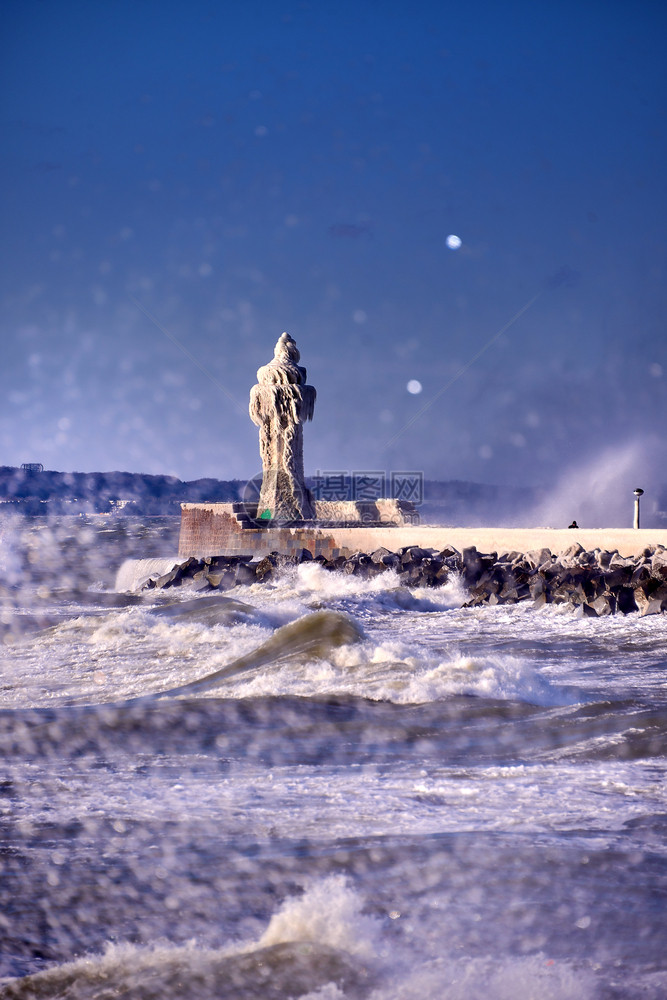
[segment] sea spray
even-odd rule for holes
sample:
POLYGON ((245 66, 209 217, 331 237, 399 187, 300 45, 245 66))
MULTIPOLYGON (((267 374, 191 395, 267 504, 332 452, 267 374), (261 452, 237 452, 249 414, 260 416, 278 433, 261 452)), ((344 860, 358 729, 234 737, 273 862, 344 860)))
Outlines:
POLYGON ((131 558, 124 561, 117 570, 115 582, 115 590, 120 592, 140 590, 149 578, 159 577, 173 569, 179 562, 177 557, 159 557, 140 559, 131 558))
POLYGON ((332 948, 369 958, 376 954, 379 946, 380 924, 375 918, 362 913, 363 900, 343 875, 334 875, 325 879, 312 882, 301 897, 288 899, 271 919, 269 925, 259 941, 260 948, 293 941, 314 941, 332 948))
POLYGON ((545 498, 534 509, 525 511, 522 521, 523 525, 547 526, 565 528, 574 520, 583 528, 632 527, 633 507, 633 491, 638 485, 646 491, 645 505, 646 517, 641 526, 657 525, 651 513, 656 507, 657 498, 662 490, 662 472, 667 462, 665 442, 649 435, 645 438, 616 443, 611 447, 581 457, 562 472, 557 482, 551 485, 545 498))

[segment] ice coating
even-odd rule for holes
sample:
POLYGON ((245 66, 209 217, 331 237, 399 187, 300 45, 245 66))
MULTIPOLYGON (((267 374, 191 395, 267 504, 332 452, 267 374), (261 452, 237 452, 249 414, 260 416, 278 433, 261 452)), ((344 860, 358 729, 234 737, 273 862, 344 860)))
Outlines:
POLYGON ((303 422, 312 419, 316 395, 315 388, 306 384, 307 370, 298 364, 300 357, 295 341, 288 333, 283 333, 276 344, 273 360, 257 371, 258 384, 251 389, 249 410, 252 421, 260 428, 260 451, 263 469, 263 477, 257 513, 258 517, 275 520, 301 520, 314 518, 314 508, 311 495, 305 486, 303 460, 303 422))

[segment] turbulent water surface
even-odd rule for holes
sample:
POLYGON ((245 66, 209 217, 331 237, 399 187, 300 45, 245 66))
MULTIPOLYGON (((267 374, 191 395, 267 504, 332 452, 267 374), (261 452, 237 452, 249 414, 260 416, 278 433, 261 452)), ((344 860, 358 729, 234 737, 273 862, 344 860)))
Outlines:
POLYGON ((407 590, 391 572, 368 583, 305 563, 274 581, 211 596, 176 590, 141 595, 114 592, 115 572, 126 556, 165 556, 175 549, 176 524, 165 519, 139 525, 64 518, 56 522, 7 520, 2 527, 2 709, 0 713, 0 996, 58 998, 300 998, 304 1000, 447 998, 656 998, 667 996, 667 783, 667 617, 579 618, 569 610, 510 607, 463 609, 464 594, 456 582, 440 590, 407 590))

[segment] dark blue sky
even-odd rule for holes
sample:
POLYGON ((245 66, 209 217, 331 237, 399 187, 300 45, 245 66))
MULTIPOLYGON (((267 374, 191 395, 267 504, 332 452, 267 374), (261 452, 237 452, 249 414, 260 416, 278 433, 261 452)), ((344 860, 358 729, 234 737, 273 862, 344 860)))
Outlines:
POLYGON ((283 329, 294 335, 318 397, 314 423, 305 431, 306 470, 419 468, 430 477, 548 484, 617 451, 627 476, 663 480, 667 374, 665 251, 665 5, 655 2, 490 3, 298 2, 8 2, 2 7, 2 334, 0 464, 36 461, 61 470, 123 469, 225 478, 258 472, 257 433, 246 414, 249 389, 283 329), (530 307, 440 396, 441 389, 533 298, 530 307), (459 250, 446 247, 448 233, 461 236, 459 250), (421 382, 421 394, 406 391, 410 379, 421 382))

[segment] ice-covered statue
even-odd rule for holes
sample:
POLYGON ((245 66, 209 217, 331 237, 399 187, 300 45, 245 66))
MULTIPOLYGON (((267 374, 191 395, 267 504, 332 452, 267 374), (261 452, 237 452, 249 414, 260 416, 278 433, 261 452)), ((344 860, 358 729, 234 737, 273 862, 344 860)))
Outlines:
POLYGON ((307 370, 298 364, 300 355, 295 342, 289 334, 283 333, 276 344, 273 360, 257 371, 258 384, 251 389, 249 410, 252 421, 259 427, 260 449, 263 468, 263 478, 257 513, 258 518, 278 520, 307 520, 315 517, 314 503, 304 481, 303 452, 303 422, 312 419, 316 395, 314 387, 306 384, 307 370))

